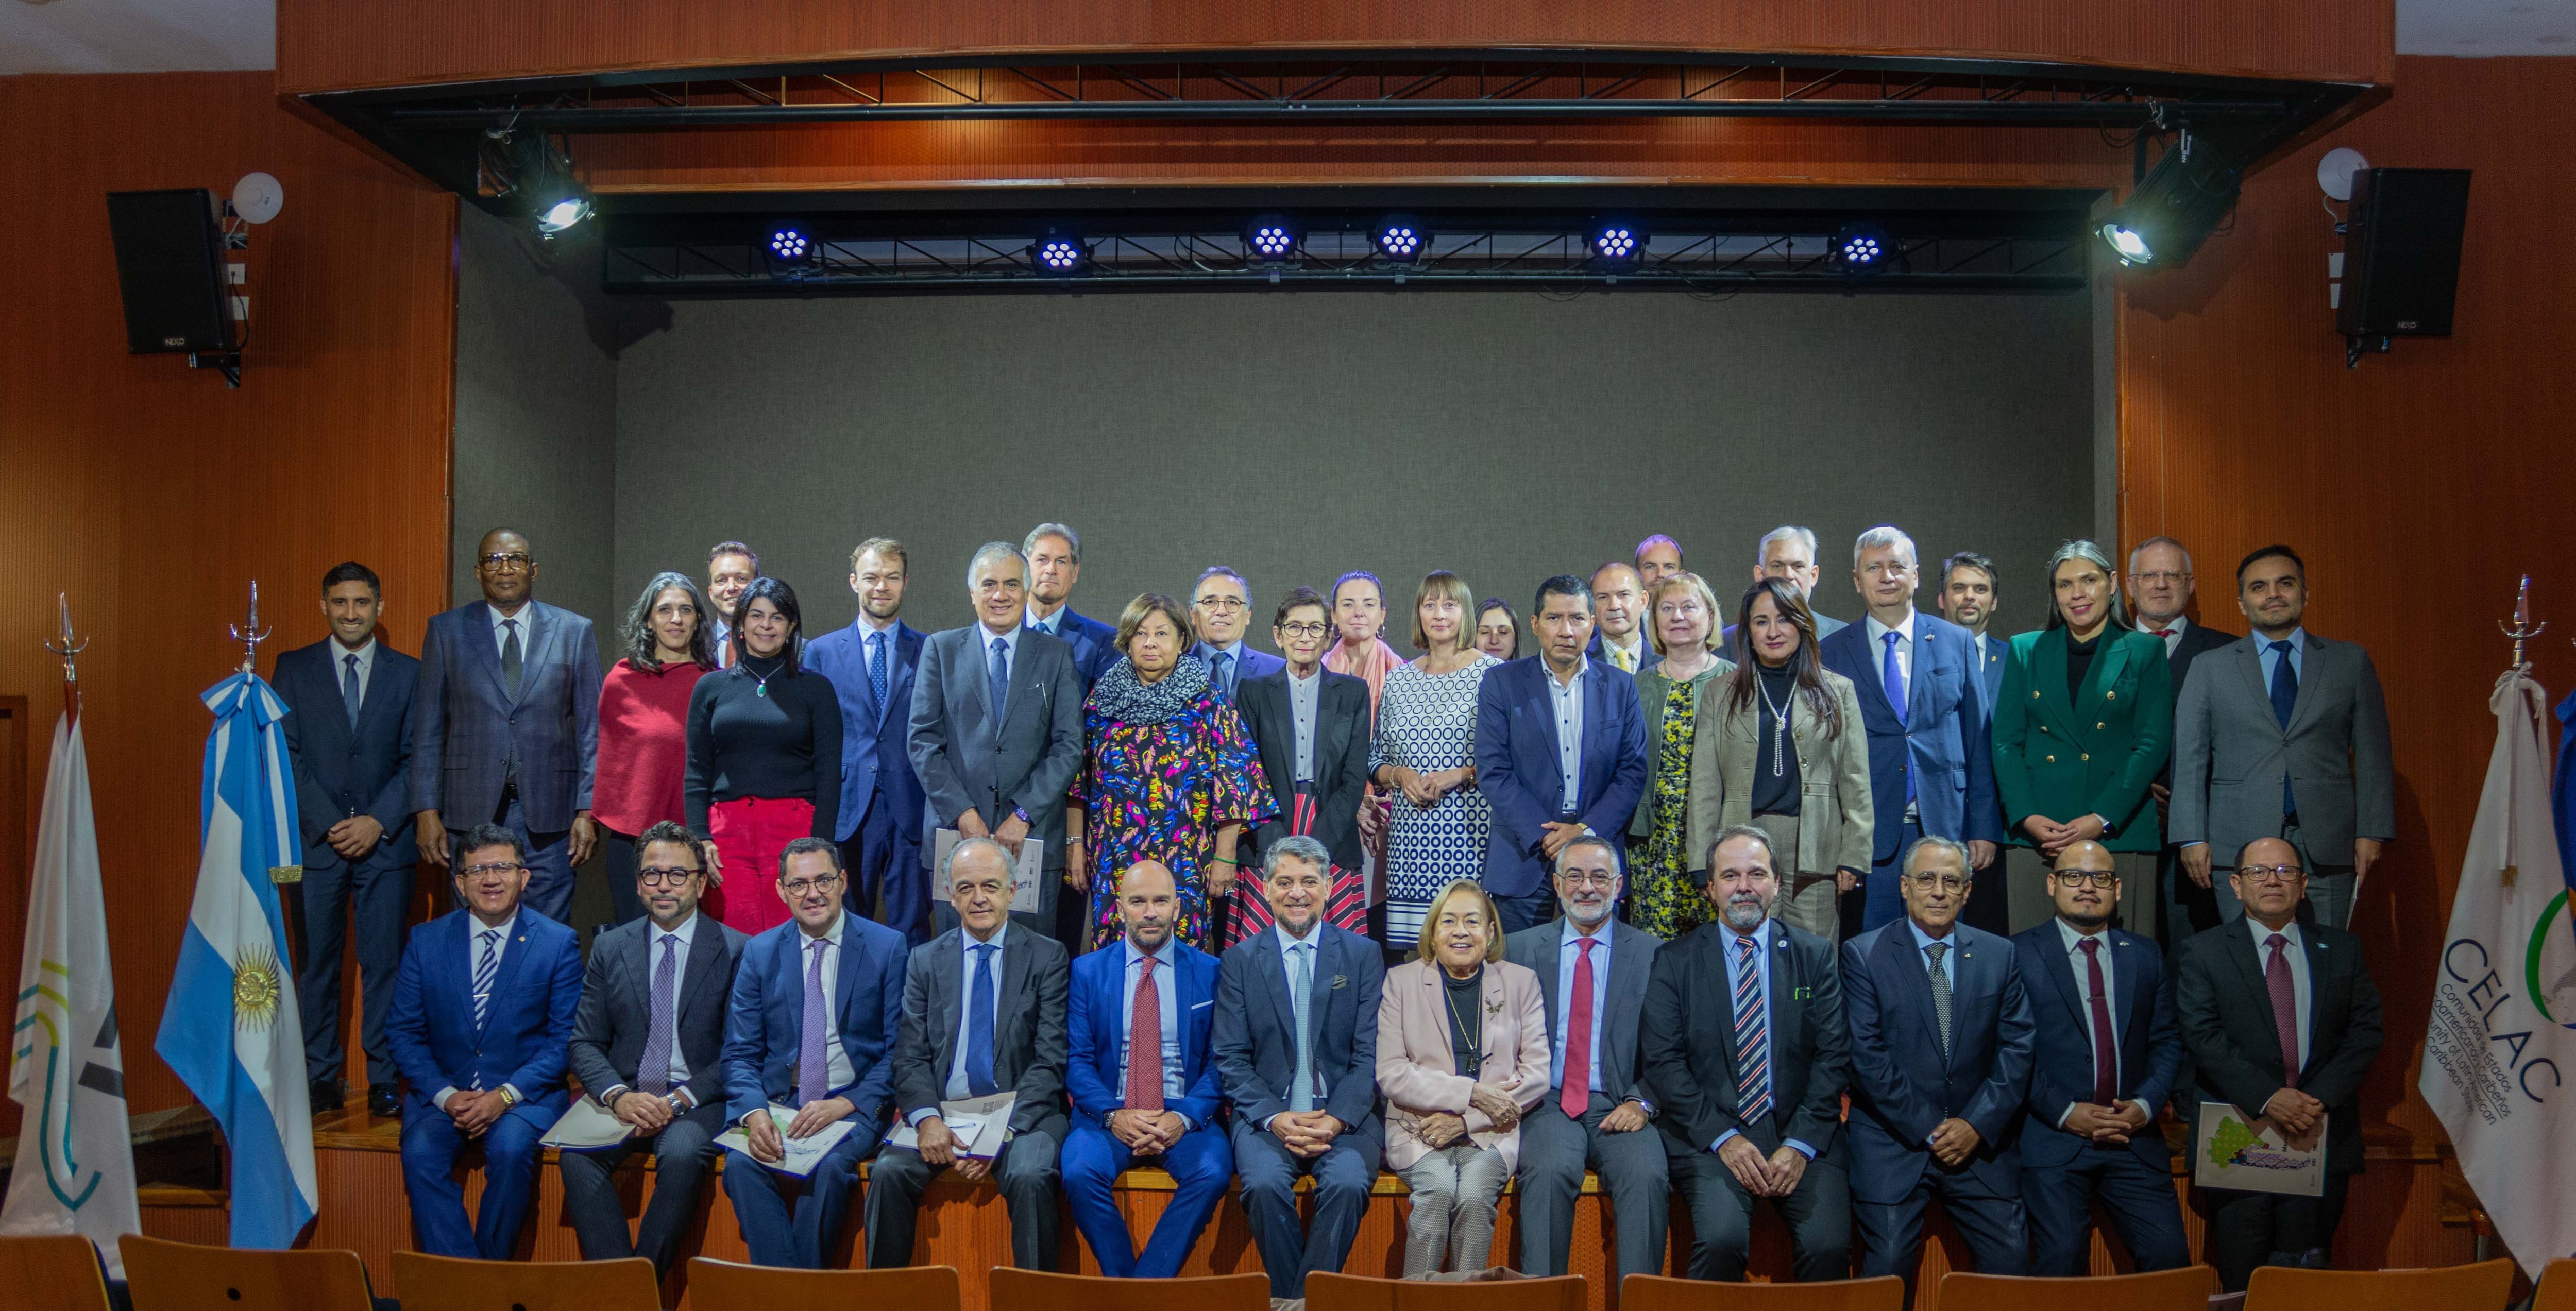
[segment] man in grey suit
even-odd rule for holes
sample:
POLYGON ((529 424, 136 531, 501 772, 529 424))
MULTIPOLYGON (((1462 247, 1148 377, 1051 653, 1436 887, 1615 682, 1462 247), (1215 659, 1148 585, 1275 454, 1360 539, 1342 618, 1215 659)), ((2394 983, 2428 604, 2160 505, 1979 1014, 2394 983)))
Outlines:
POLYGON ((1537 1276, 1563 1275, 1568 1267, 1574 1209, 1587 1167, 1598 1171, 1612 1208, 1617 1246, 1614 1276, 1662 1273, 1669 1216, 1668 1170, 1662 1136, 1650 1130, 1651 1105, 1641 1079, 1640 1018, 1659 938, 1613 917, 1624 886, 1620 855, 1608 839, 1584 835, 1559 850, 1552 876, 1563 917, 1507 936, 1506 959, 1539 975, 1547 1013, 1551 1048, 1551 1092, 1523 1117, 1517 1186, 1520 1199, 1521 1270, 1537 1276))
MULTIPOLYGON (((1082 756, 1082 704, 1087 688, 1068 643, 1024 626, 1027 568, 1025 558, 1008 542, 988 542, 971 559, 967 579, 978 622, 965 628, 943 631, 924 640, 910 708, 909 757, 926 799, 926 828, 956 830, 962 838, 992 836, 1015 857, 1025 840, 1042 842, 1043 861, 1038 912, 1017 919, 1040 934, 1053 931, 1064 864, 1064 801, 1082 756)), ((956 910, 933 899, 937 927, 945 931, 959 923, 956 910)), ((936 841, 924 844, 924 855, 935 858, 936 841)))
POLYGON ((539 565, 525 535, 503 527, 486 534, 477 548, 476 571, 484 599, 432 617, 418 669, 410 788, 422 856, 435 865, 447 865, 451 843, 482 822, 496 823, 518 832, 529 851, 525 904, 558 923, 570 924, 574 869, 587 861, 598 839, 590 812, 597 744, 597 719, 602 673, 591 620, 532 599, 539 565))
POLYGON ((1069 1129, 1063 1094, 1068 1054, 1069 956, 1055 940, 1009 923, 1011 857, 998 840, 987 837, 960 840, 942 873, 961 924, 914 951, 907 965, 900 1031, 892 1062, 897 1109, 915 1137, 910 1145, 891 1139, 875 1161, 865 1199, 867 1246, 872 1269, 909 1264, 920 1197, 939 1170, 953 1167, 964 1180, 996 1177, 1012 1220, 1012 1264, 1020 1269, 1054 1270, 1059 1248, 1058 1155, 1069 1129), (941 1103, 1004 1093, 1016 1094, 1009 1121, 1010 1137, 995 1156, 988 1136, 969 1155, 941 1116, 941 1103))
POLYGON ((2252 636, 2202 656, 2184 686, 2176 713, 2169 840, 2178 845, 2184 870, 2197 885, 2215 889, 2222 921, 2242 914, 2231 885, 2211 871, 2232 871, 2245 844, 2264 837, 2285 837, 2300 853, 2314 917, 2331 928, 2346 928, 2362 881, 2395 833, 2394 786, 2387 712, 2373 664, 2363 647, 2307 634, 2301 625, 2308 592, 2303 562, 2291 548, 2273 544, 2250 554, 2238 567, 2238 604, 2254 630, 2252 636))
POLYGON ((559 1153, 565 1199, 585 1261, 647 1257, 659 1275, 667 1273, 682 1233, 695 1217, 699 1194, 718 1151, 714 1140, 725 1128, 727 1099, 721 1062, 728 1002, 747 935, 696 913, 706 885, 700 845, 682 825, 662 820, 637 836, 637 894, 648 916, 602 931, 593 942, 569 1051, 570 1064, 588 1098, 634 1129, 628 1140, 606 1151, 559 1153), (656 1157, 655 1185, 638 1230, 630 1236, 624 1206, 612 1178, 619 1165, 639 1152, 656 1157))
MULTIPOLYGON (((1814 588, 1821 574, 1817 561, 1818 539, 1813 529, 1801 526, 1783 525, 1764 535, 1757 544, 1757 555, 1750 574, 1753 582, 1775 577, 1792 583, 1809 602, 1818 641, 1847 625, 1814 609, 1814 588)), ((1740 659, 1737 644, 1737 626, 1731 623, 1723 629, 1723 652, 1729 659, 1740 659)))

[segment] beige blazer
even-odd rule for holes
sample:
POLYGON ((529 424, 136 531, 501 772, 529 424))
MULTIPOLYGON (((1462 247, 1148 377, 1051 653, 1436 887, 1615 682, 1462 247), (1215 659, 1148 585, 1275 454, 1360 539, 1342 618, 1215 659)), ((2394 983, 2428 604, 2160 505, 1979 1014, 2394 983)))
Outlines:
POLYGON ((1420 1115, 1439 1110, 1463 1116, 1475 1146, 1499 1150, 1507 1170, 1516 1169, 1520 1127, 1497 1131, 1485 1113, 1470 1107, 1470 1090, 1479 1082, 1510 1095, 1525 1111, 1536 1106, 1550 1089, 1551 1053, 1541 982, 1531 969, 1503 960, 1486 961, 1480 992, 1484 1011, 1482 1077, 1473 1080, 1457 1074, 1441 969, 1435 961, 1418 960, 1391 968, 1385 977, 1378 1023, 1376 1076, 1387 1107, 1384 1160, 1389 1168, 1403 1171, 1433 1150, 1416 1134, 1420 1115))
MULTIPOLYGON (((1819 673, 1840 710, 1842 731, 1831 738, 1802 705, 1791 713, 1791 742, 1798 755, 1801 791, 1795 873, 1810 876, 1828 875, 1843 867, 1866 873, 1872 866, 1874 821, 1867 738, 1853 685, 1844 677, 1826 669, 1819 673)), ((1724 827, 1750 823, 1761 709, 1758 702, 1730 710, 1731 685, 1720 682, 1704 687, 1698 700, 1688 806, 1692 871, 1705 870, 1707 846, 1724 827)))

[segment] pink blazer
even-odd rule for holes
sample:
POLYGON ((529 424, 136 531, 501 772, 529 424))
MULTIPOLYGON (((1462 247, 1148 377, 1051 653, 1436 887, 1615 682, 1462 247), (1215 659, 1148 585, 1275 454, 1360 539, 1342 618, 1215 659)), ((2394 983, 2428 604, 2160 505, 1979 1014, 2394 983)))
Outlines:
POLYGON ((1531 969, 1504 960, 1486 961, 1480 992, 1484 1011, 1482 1077, 1474 1080, 1457 1074, 1442 972, 1434 961, 1414 961, 1390 969, 1384 982, 1378 1024, 1376 1079, 1388 1103, 1384 1159, 1390 1168, 1403 1171, 1432 1150, 1416 1133, 1419 1115, 1439 1110, 1462 1115, 1475 1145, 1500 1151, 1507 1170, 1516 1168, 1520 1126, 1498 1132, 1484 1112, 1470 1108, 1470 1091, 1478 1082, 1506 1093, 1526 1111, 1544 1099, 1550 1084, 1551 1052, 1540 980, 1531 969))

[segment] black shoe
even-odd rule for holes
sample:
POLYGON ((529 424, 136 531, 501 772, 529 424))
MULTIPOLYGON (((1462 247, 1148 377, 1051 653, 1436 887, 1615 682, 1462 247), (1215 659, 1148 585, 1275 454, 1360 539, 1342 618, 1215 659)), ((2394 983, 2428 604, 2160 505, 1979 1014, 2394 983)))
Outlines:
POLYGON ((309 1111, 316 1116, 337 1114, 343 1107, 343 1091, 339 1080, 327 1078, 311 1080, 308 1085, 309 1111))
POLYGON ((402 1110, 396 1086, 388 1082, 371 1085, 368 1096, 368 1110, 370 1115, 380 1118, 400 1118, 402 1110))

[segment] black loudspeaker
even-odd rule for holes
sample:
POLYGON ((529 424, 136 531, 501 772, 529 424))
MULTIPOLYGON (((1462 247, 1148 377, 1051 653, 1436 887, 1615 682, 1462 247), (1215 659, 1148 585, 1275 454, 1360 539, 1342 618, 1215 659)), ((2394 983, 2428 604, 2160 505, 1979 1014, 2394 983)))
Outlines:
POLYGON ((235 350, 224 283, 224 253, 216 200, 209 190, 199 188, 108 193, 107 202, 131 353, 224 352, 235 350))
POLYGON ((2471 171, 2448 169, 2372 168, 2356 172, 2346 242, 2337 331, 2351 339, 2403 337, 2451 335, 2471 171))

